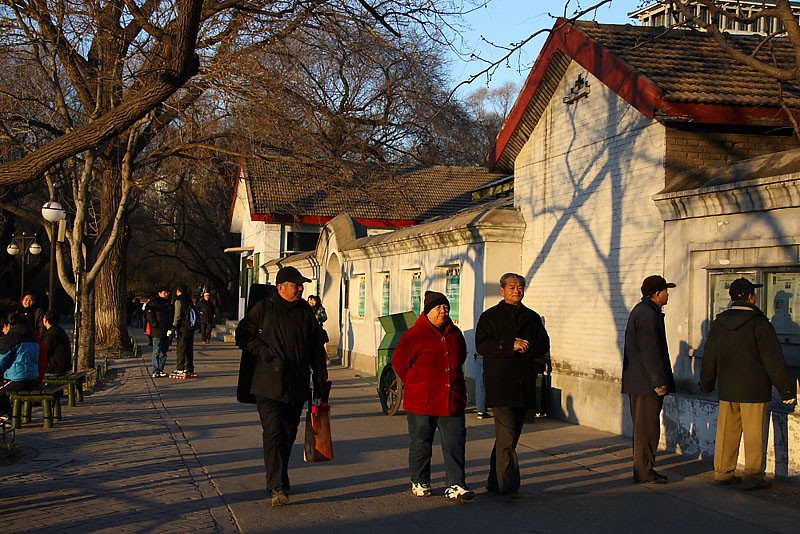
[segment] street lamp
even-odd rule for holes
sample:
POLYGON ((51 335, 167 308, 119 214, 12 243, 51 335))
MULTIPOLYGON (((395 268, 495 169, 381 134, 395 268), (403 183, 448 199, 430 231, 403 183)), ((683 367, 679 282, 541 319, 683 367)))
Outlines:
POLYGON ((28 255, 39 255, 43 248, 38 244, 36 235, 28 236, 23 232, 20 236, 12 235, 12 242, 8 245, 6 250, 9 255, 16 256, 22 253, 21 260, 21 276, 20 297, 23 297, 25 293, 25 268, 28 255))
POLYGON ((56 265, 56 253, 57 229, 56 224, 66 218, 66 213, 61 204, 56 201, 52 200, 45 203, 41 210, 42 216, 49 222, 51 227, 50 240, 50 259, 49 282, 49 309, 55 309, 55 278, 57 270, 56 265))

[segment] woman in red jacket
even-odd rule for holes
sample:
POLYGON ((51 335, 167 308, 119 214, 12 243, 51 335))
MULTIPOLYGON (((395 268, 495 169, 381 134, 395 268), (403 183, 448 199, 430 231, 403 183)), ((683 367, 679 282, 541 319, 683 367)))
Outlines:
POLYGON ((462 333, 449 318, 449 302, 443 294, 426 290, 424 301, 424 311, 416 322, 401 338, 392 358, 392 366, 404 385, 403 406, 407 413, 410 442, 409 461, 413 494, 421 497, 431 495, 430 470, 433 440, 437 427, 440 431, 448 486, 444 493, 448 499, 471 500, 475 494, 465 485, 465 449, 466 433, 464 412, 467 398, 465 380, 462 368, 466 357, 466 343, 462 333))

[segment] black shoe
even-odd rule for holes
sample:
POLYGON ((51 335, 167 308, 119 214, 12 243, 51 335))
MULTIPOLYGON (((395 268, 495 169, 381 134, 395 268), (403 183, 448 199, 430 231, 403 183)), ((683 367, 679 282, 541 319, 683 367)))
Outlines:
POLYGON ((709 482, 710 485, 719 486, 723 486, 741 483, 742 479, 736 476, 731 477, 726 479, 714 479, 709 482))
POLYGON ((742 490, 749 491, 764 489, 767 489, 771 487, 771 481, 766 479, 757 480, 751 479, 746 478, 742 484, 742 490))
POLYGON ((667 478, 662 476, 662 477, 658 478, 654 478, 646 480, 640 481, 636 481, 637 483, 646 484, 667 484, 668 482, 667 478))
POLYGON ((668 477, 660 474, 654 471, 652 471, 652 477, 655 479, 662 480, 664 484, 665 483, 668 481, 668 477))
POLYGON ((477 418, 480 419, 487 419, 493 417, 487 412, 477 412, 477 418))
POLYGON ((523 498, 523 494, 518 490, 513 490, 507 492, 503 494, 503 496, 510 500, 516 500, 521 499, 523 498))

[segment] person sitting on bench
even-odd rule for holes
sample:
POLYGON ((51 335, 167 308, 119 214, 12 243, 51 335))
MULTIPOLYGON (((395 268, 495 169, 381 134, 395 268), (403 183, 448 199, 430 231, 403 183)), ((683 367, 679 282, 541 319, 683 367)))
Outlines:
POLYGON ((4 382, 0 387, 0 418, 6 421, 10 419, 11 411, 11 403, 6 393, 33 389, 38 386, 39 366, 39 344, 34 337, 33 328, 28 322, 23 314, 19 312, 11 312, 3 322, 2 330, 3 335, 0 339, 0 370, 3 374, 4 382))
POLYGON ((56 375, 65 375, 69 373, 71 369, 71 359, 70 340, 68 335, 64 329, 58 325, 58 320, 59 316, 56 310, 51 309, 45 313, 42 322, 45 328, 41 335, 42 339, 45 344, 47 351, 47 374, 56 375))

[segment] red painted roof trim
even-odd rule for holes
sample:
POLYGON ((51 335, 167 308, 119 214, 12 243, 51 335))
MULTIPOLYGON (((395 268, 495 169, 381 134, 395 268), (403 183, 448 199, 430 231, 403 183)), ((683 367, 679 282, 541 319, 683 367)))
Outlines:
POLYGON ((651 83, 637 74, 616 56, 612 54, 563 18, 558 18, 531 71, 516 102, 498 135, 494 146, 488 157, 487 165, 491 173, 502 155, 534 97, 556 53, 561 52, 580 64, 632 105, 649 118, 653 117, 657 102, 662 102, 660 90, 651 83))
POLYGON ((619 58, 563 18, 559 18, 534 65, 516 102, 498 135, 494 146, 487 158, 488 170, 492 171, 501 157, 535 95, 556 53, 561 52, 574 60, 648 118, 654 118, 657 112, 660 119, 707 124, 762 125, 787 125, 785 113, 779 108, 669 103, 664 100, 662 91, 645 77, 638 74, 619 58))
MULTIPOLYGON (((279 214, 260 214, 251 213, 251 220, 268 223, 294 223, 323 226, 328 222, 334 217, 303 215, 296 217, 291 215, 279 214)), ((415 220, 360 218, 354 217, 352 218, 366 227, 397 228, 414 226, 418 224, 415 220)))

